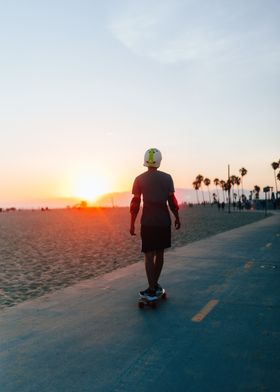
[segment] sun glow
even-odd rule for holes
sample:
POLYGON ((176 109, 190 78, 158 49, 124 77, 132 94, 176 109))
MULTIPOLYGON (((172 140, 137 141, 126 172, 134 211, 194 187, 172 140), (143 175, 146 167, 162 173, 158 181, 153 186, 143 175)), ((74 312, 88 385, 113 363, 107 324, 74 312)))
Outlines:
POLYGON ((73 197, 86 201, 90 203, 94 203, 98 197, 105 193, 109 192, 109 188, 107 183, 106 178, 100 176, 87 174, 82 174, 73 181, 72 190, 71 192, 73 197))

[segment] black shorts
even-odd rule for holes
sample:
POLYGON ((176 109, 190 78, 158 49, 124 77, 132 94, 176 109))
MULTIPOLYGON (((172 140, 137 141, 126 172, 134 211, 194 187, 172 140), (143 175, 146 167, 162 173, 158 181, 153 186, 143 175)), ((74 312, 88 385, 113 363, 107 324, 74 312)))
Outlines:
POLYGON ((171 226, 164 227, 154 226, 141 226, 142 251, 144 253, 157 250, 163 250, 163 249, 171 247, 171 226))

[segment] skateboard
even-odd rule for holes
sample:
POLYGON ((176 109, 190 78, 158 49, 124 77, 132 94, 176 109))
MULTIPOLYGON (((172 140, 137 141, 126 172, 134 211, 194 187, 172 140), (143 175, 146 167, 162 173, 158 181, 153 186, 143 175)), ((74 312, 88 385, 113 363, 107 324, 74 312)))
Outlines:
POLYGON ((149 306, 156 309, 157 303, 160 299, 165 299, 167 298, 167 294, 164 288, 162 292, 160 295, 158 295, 156 300, 149 301, 148 299, 140 297, 138 301, 138 306, 141 310, 142 309, 146 306, 149 306))

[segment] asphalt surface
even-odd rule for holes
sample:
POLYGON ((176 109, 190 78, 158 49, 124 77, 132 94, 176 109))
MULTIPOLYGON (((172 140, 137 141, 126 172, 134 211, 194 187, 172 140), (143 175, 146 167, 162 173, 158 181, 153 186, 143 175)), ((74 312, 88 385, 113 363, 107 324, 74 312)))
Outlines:
POLYGON ((143 263, 138 263, 96 279, 87 281, 1 312, 0 331, 1 342, 0 357, 0 392, 72 392, 100 391, 104 392, 191 391, 199 392, 208 391, 280 391, 280 357, 280 213, 276 214, 258 222, 214 236, 168 252, 161 282, 168 292, 168 299, 160 301, 156 309, 149 308, 139 309, 137 305, 137 291, 146 287, 143 263))

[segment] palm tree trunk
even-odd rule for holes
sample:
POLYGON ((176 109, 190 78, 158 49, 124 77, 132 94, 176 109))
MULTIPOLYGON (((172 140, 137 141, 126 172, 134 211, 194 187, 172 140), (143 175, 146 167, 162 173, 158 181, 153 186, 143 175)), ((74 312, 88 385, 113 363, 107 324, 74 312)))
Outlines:
POLYGON ((203 189, 201 185, 201 190, 203 202, 204 207, 205 206, 205 202, 203 189))
POLYGON ((209 189, 209 185, 208 188, 209 200, 210 206, 211 204, 211 197, 209 189))
POLYGON ((217 198, 218 203, 219 201, 219 195, 218 188, 216 186, 217 198))
POLYGON ((196 190, 197 202, 198 206, 200 203, 198 194, 198 190, 196 190))
POLYGON ((276 191, 276 197, 277 199, 278 190, 277 183, 276 174, 276 170, 274 170, 275 183, 276 189, 275 187, 276 191))

